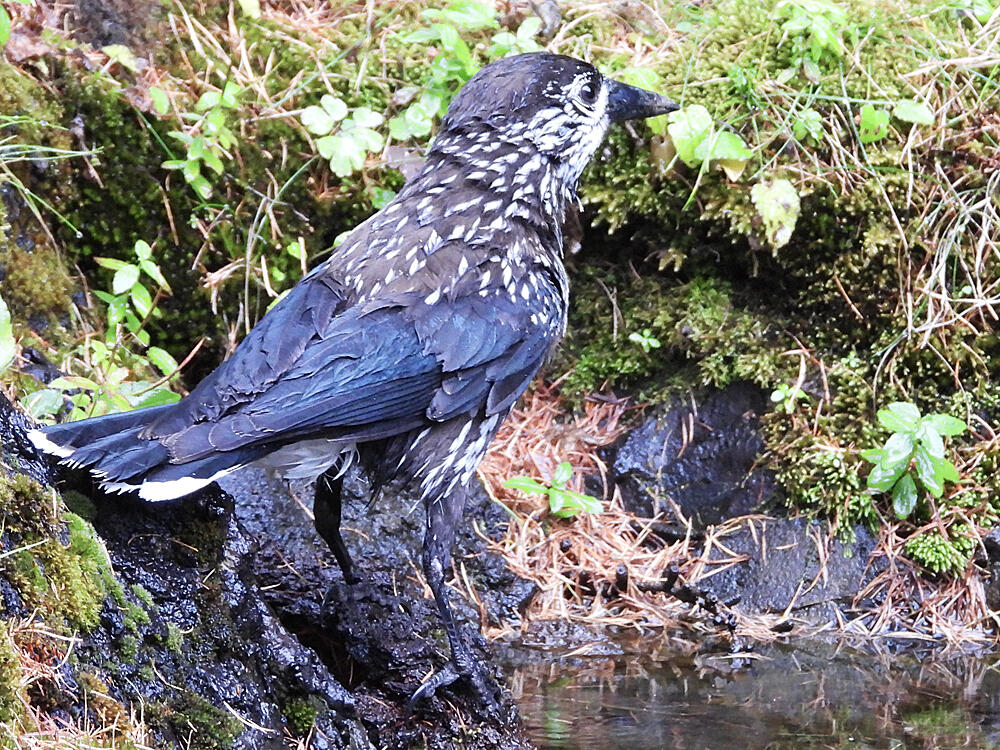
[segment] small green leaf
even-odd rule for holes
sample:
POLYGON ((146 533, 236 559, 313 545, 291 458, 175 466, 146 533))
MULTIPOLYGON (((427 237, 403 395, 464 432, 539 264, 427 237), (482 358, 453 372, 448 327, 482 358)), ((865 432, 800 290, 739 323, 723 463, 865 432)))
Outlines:
POLYGON ((178 363, 168 352, 159 347, 153 346, 146 351, 146 355, 149 359, 160 371, 164 375, 172 375, 178 368, 178 363))
POLYGON ((793 133, 796 139, 802 141, 809 137, 818 143, 821 140, 824 133, 821 114, 814 109, 808 108, 799 112, 793 124, 793 133))
POLYGON ((549 492, 550 513, 556 517, 565 518, 571 517, 581 513, 597 514, 603 511, 603 507, 600 501, 590 496, 565 489, 553 488, 549 492))
POLYGON ((239 98, 242 93, 242 89, 239 85, 232 81, 227 81, 224 86, 221 98, 221 104, 225 107, 232 109, 238 107, 239 102, 239 98))
POLYGON ((728 179, 735 181, 741 176, 748 162, 752 155, 752 151, 748 148, 742 138, 734 133, 726 131, 721 131, 716 134, 715 139, 708 153, 710 160, 717 163, 727 175, 728 179))
POLYGON ((0 374, 3 374, 13 362, 16 352, 16 344, 13 333, 11 317, 8 307, 2 298, 0 298, 0 374))
POLYGON ((697 154, 697 148, 714 132, 714 121, 706 108, 701 105, 690 105, 668 115, 668 124, 667 129, 678 156, 684 164, 693 168, 701 165, 702 159, 697 154))
POLYGON ((11 21, 10 17, 1 4, 0 7, 0 49, 6 44, 10 37, 11 21))
POLYGON ((98 383, 91 379, 80 376, 62 376, 53 380, 48 384, 50 388, 58 389, 63 391, 80 389, 92 391, 99 390, 100 387, 98 383))
POLYGON ((951 461, 944 459, 937 467, 938 475, 943 481, 956 482, 960 481, 961 477, 956 467, 951 461))
POLYGON ((916 485, 912 477, 907 473, 901 477, 894 485, 892 490, 893 508, 895 513, 898 518, 903 519, 907 518, 912 512, 915 507, 918 497, 916 485))
POLYGON ((550 513, 559 517, 565 517, 563 510, 566 504, 566 491, 558 487, 553 487, 547 490, 548 500, 550 513))
POLYGON ((943 439, 939 433, 932 429, 925 423, 921 421, 915 434, 918 441, 927 448, 928 452, 932 455, 939 458, 944 458, 945 454, 945 449, 943 439))
POLYGON ((100 266, 116 271, 127 265, 124 261, 115 258, 99 257, 95 257, 94 259, 100 266))
POLYGON ((178 394, 166 388, 156 388, 136 400, 134 404, 134 408, 144 408, 165 405, 178 402, 182 397, 178 394))
POLYGON ((254 19, 260 18, 261 12, 259 0, 238 0, 238 4, 243 14, 249 18, 254 19))
POLYGON ((195 105, 195 111, 200 112, 204 112, 216 106, 220 103, 221 97, 220 93, 216 91, 207 91, 201 95, 201 96, 195 105))
POLYGON ((941 435, 954 436, 964 433, 968 428, 967 424, 963 421, 957 418, 944 414, 931 414, 923 417, 921 421, 931 429, 941 435))
POLYGON ((364 165, 367 153, 361 144, 350 138, 340 135, 322 137, 315 142, 322 157, 329 159, 331 170, 339 177, 347 177, 361 169, 364 165))
POLYGON ((889 113, 880 109, 875 109, 871 104, 864 104, 861 109, 859 127, 859 137, 862 143, 870 143, 883 139, 888 133, 889 113))
POLYGON ((168 96, 164 90, 155 86, 151 86, 149 90, 150 97, 152 102, 154 111, 158 114, 165 115, 170 111, 170 102, 168 96))
POLYGON ((113 279, 112 288, 112 292, 117 295, 123 294, 131 290, 138 280, 140 274, 140 270, 138 266, 131 264, 123 264, 116 272, 113 279))
POLYGON ((135 242, 133 248, 137 258, 148 260, 152 255, 152 247, 145 241, 140 239, 135 242))
POLYGON ((212 188, 209 182, 199 174, 188 180, 190 185, 203 200, 208 200, 212 194, 212 188))
MULTIPOLYGON (((151 296, 149 292, 144 285, 137 283, 130 289, 130 298, 132 303, 139 315, 145 317, 150 314, 153 308, 153 304, 151 296)), ((133 332, 138 327, 137 325, 132 328, 133 332)))
POLYGON ((893 115, 898 119, 907 122, 923 125, 932 125, 934 121, 934 114, 927 105, 912 99, 905 99, 896 102, 893 111, 893 115))
POLYGON ((168 294, 171 293, 170 287, 158 266, 150 260, 140 260, 139 265, 142 271, 148 276, 158 283, 168 294))
POLYGON ((504 482, 503 486, 510 489, 519 490, 529 494, 544 494, 548 492, 548 488, 532 478, 525 476, 517 476, 509 479, 504 482))
POLYGON ((59 412, 64 406, 64 399, 62 393, 56 389, 46 388, 35 392, 26 397, 24 401, 24 405, 29 414, 35 419, 38 420, 51 416, 59 412))
POLYGON ((571 478, 573 472, 572 465, 567 460, 559 464, 556 468, 553 476, 552 483, 554 487, 563 488, 571 478))
POLYGON ((878 411, 877 416, 880 423, 887 429, 893 432, 912 432, 916 430, 920 419, 919 409, 913 404, 905 402, 895 402, 878 411))
POLYGON ((374 128, 380 126, 384 120, 384 116, 376 112, 367 107, 359 107, 354 112, 351 119, 353 120, 355 126, 361 128, 374 128))
POLYGON ((322 107, 312 105, 305 108, 301 114, 301 120, 304 127, 311 133, 315 135, 327 135, 336 123, 322 107))
POLYGON ((914 447, 914 439, 909 433, 898 432, 891 435, 886 442, 883 449, 885 455, 881 463, 888 465, 893 465, 903 463, 908 463, 913 453, 914 447))
POLYGON ((139 71, 139 63, 134 53, 127 46, 120 44, 112 44, 101 48, 111 61, 119 64, 131 72, 136 73, 139 71))
POLYGON ((872 463, 879 463, 883 461, 885 457, 885 451, 881 448, 873 448, 861 451, 860 454, 864 459, 872 463))
POLYGON ((350 130, 350 137, 368 152, 374 152, 380 150, 384 142, 382 135, 376 131, 365 127, 358 127, 350 130))
POLYGON ((907 468, 905 464, 889 465, 879 463, 874 466, 869 474, 867 481, 867 487, 877 491, 886 492, 890 490, 907 468))

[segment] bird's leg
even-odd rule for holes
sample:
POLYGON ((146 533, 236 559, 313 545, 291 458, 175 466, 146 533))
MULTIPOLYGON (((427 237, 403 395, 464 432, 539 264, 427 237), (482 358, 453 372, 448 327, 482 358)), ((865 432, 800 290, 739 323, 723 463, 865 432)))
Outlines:
POLYGON ((343 476, 332 470, 319 477, 316 481, 313 512, 315 527, 330 549, 338 563, 346 582, 350 584, 357 583, 360 579, 354 572, 354 566, 340 531, 341 521, 343 476))
POLYGON ((422 566, 428 584, 432 591, 449 643, 451 654, 451 664, 433 675, 420 686, 408 702, 411 706, 421 699, 432 696, 438 688, 452 683, 460 677, 466 679, 485 708, 493 712, 499 708, 493 688, 489 684, 489 679, 463 639, 450 606, 448 589, 445 583, 445 571, 451 567, 451 549, 457 527, 462 517, 464 506, 464 492, 459 490, 446 497, 433 499, 427 502, 427 526, 423 543, 422 566))

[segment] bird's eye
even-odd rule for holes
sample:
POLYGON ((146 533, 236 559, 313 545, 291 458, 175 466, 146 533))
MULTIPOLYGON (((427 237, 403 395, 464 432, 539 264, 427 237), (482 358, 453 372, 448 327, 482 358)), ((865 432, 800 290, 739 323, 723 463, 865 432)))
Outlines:
POLYGON ((580 89, 579 96, 582 101, 587 104, 592 104, 596 102, 598 93, 597 88, 593 82, 587 82, 580 89))

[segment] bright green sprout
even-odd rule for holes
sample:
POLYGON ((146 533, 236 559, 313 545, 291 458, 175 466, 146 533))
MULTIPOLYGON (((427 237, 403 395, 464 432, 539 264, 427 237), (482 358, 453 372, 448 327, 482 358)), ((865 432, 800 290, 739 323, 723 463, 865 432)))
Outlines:
POLYGON ((572 477, 572 465, 568 462, 562 462, 557 466, 550 485, 546 485, 528 476, 517 476, 506 481, 503 487, 520 490, 529 494, 542 494, 547 496, 551 514, 560 518, 567 518, 582 513, 596 514, 602 512, 603 508, 600 499, 565 488, 572 477))
POLYGON ((868 476, 867 485, 871 491, 891 493, 894 511, 898 518, 905 519, 913 512, 919 498, 919 486, 936 498, 941 498, 947 482, 958 482, 960 476, 955 466, 945 455, 944 436, 955 436, 963 433, 968 427, 964 421, 945 414, 933 414, 922 416, 916 406, 905 402, 895 402, 878 411, 877 416, 881 425, 892 433, 882 447, 863 451, 861 455, 875 465, 868 476))

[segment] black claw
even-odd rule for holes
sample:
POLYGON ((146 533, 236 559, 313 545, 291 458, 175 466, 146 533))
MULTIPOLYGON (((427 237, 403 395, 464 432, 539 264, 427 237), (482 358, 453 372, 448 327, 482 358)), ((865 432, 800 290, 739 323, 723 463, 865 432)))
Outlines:
POLYGON ((438 689, 451 684, 457 680, 460 675, 449 665, 439 671, 433 674, 421 684, 408 700, 406 706, 407 710, 412 712, 416 704, 422 700, 432 698, 438 689))

